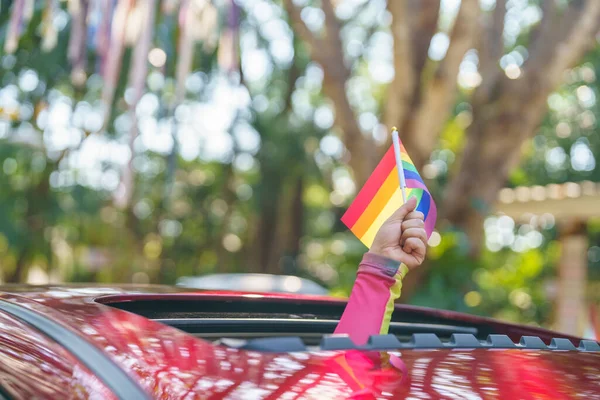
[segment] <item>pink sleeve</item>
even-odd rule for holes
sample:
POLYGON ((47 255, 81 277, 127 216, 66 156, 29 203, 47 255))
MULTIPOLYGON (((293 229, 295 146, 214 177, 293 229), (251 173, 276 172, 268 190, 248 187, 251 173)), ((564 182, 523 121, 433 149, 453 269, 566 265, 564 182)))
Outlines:
POLYGON ((356 344, 365 344, 370 335, 387 334, 394 307, 394 301, 399 298, 402 284, 402 279, 409 270, 404 264, 367 252, 363 257, 358 270, 356 279, 347 305, 334 333, 339 334, 348 334, 356 344))

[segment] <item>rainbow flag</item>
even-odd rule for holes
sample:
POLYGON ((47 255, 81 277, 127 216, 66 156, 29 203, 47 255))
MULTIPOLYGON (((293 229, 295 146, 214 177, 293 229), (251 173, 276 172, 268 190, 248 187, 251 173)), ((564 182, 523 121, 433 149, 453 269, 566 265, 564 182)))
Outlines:
MULTIPOLYGON (((376 234, 381 226, 403 203, 393 146, 391 146, 344 215, 342 221, 369 249, 376 234)), ((437 215, 437 209, 435 203, 404 146, 400 143, 401 151, 401 158, 405 175, 407 198, 417 197, 417 210, 423 213, 425 217, 425 228, 429 238, 435 226, 437 215)))

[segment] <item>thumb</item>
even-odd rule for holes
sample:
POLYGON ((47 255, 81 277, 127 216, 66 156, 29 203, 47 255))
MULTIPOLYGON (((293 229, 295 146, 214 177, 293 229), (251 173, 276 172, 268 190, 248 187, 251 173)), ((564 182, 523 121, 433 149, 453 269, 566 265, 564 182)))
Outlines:
POLYGON ((407 215, 411 212, 415 210, 417 203, 416 197, 410 197, 407 201, 392 214, 388 221, 403 221, 407 215))

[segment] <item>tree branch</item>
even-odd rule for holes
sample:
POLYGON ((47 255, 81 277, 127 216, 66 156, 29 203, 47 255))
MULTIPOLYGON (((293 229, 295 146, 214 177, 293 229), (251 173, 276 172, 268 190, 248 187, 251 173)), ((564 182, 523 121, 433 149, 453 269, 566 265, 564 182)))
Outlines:
POLYGON ((440 63, 434 75, 427 85, 424 90, 423 101, 409 130, 410 133, 406 136, 405 145, 410 149, 412 158, 417 167, 422 167, 433 150, 438 137, 448 115, 452 104, 456 96, 456 84, 459 67, 466 53, 473 45, 476 32, 478 14, 480 9, 477 0, 462 0, 450 37, 450 44, 446 56, 440 63))
POLYGON ((530 38, 531 48, 535 48, 541 45, 542 47, 545 40, 552 36, 556 28, 557 24, 558 9, 556 0, 547 0, 541 2, 540 7, 542 11, 542 21, 532 30, 530 38))
POLYGON ((395 77, 388 90, 383 120, 388 127, 399 126, 402 131, 406 131, 407 121, 419 105, 421 101, 421 91, 422 73, 428 59, 428 52, 432 38, 437 29, 440 9, 440 0, 401 0, 399 1, 388 1, 388 8, 393 17, 392 32, 394 36, 394 57, 395 77), (416 17, 408 19, 408 15, 416 17))
POLYGON ((570 2, 561 19, 562 24, 557 27, 553 27, 555 33, 541 42, 541 37, 537 47, 531 49, 529 59, 524 66, 523 81, 530 82, 528 90, 535 92, 551 90, 562 81, 564 71, 575 64, 585 53, 594 42, 596 33, 600 23, 600 2, 595 0, 577 0, 570 2))
POLYGON ((292 25, 297 34, 305 41, 309 48, 311 55, 318 63, 322 63, 322 62, 316 49, 319 49, 323 47, 322 40, 313 35, 313 34, 308 28, 302 20, 300 10, 294 5, 292 0, 284 0, 284 4, 292 25))
POLYGON ((411 37, 408 10, 408 6, 406 0, 389 0, 387 6, 393 18, 391 30, 394 40, 394 63, 395 77, 388 89, 388 95, 386 101, 386 106, 384 112, 384 122, 389 127, 402 124, 408 109, 417 79, 413 67, 413 56, 410 43, 411 37))
POLYGON ((446 189, 443 214, 448 221, 468 234, 474 255, 478 254, 482 244, 481 235, 483 219, 491 210, 499 190, 505 183, 510 171, 519 163, 522 143, 535 133, 547 109, 547 96, 560 85, 564 76, 563 72, 580 60, 594 41, 600 19, 600 2, 593 0, 575 0, 569 4, 560 19, 562 26, 551 26, 553 8, 548 6, 546 18, 551 19, 541 23, 550 27, 537 29, 552 29, 551 36, 537 43, 544 48, 530 48, 530 57, 524 66, 522 75, 516 80, 505 79, 492 99, 473 99, 473 122, 467 131, 467 141, 458 171, 446 189))
POLYGON ((504 23, 506 12, 506 0, 497 0, 491 17, 491 21, 487 21, 481 28, 482 29, 481 42, 478 50, 479 60, 479 72, 482 79, 482 83, 476 90, 475 97, 485 99, 489 98, 491 91, 497 82, 498 78, 502 76, 502 71, 498 64, 500 58, 503 54, 504 50, 503 34, 504 30, 504 23))
POLYGON ((417 16, 410 21, 411 25, 410 29, 413 57, 413 67, 416 74, 419 74, 423 69, 428 58, 428 52, 432 38, 437 31, 441 0, 411 0, 409 4, 410 15, 417 16))
POLYGON ((325 35, 321 38, 317 38, 308 28, 302 20, 299 9, 293 4, 292 0, 284 0, 284 4, 294 29, 308 45, 311 58, 321 65, 324 73, 323 88, 324 94, 332 100, 335 113, 335 125, 343 132, 343 141, 351 156, 349 163, 354 172, 356 181, 359 185, 365 182, 369 175, 374 164, 373 158, 365 155, 373 153, 364 151, 373 145, 373 141, 362 135, 355 115, 346 94, 346 84, 351 75, 348 67, 343 64, 344 57, 343 48, 340 36, 340 25, 335 15, 331 0, 323 0, 322 7, 325 14, 325 35))

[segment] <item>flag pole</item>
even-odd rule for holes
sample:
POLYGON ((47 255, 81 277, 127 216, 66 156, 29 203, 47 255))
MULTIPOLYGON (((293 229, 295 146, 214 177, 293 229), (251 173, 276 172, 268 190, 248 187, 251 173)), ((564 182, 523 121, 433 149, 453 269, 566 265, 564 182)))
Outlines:
POLYGON ((397 128, 393 126, 392 131, 392 137, 395 156, 401 191, 402 191, 403 203, 406 203, 407 199, 406 198, 406 186, 404 170, 401 158, 401 153, 399 136, 397 128))

